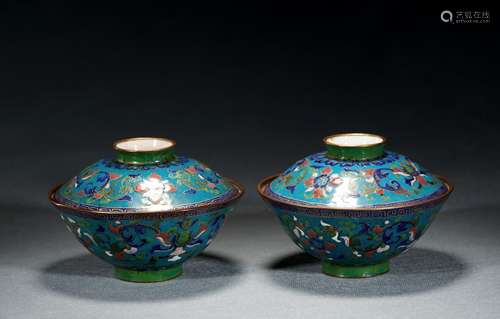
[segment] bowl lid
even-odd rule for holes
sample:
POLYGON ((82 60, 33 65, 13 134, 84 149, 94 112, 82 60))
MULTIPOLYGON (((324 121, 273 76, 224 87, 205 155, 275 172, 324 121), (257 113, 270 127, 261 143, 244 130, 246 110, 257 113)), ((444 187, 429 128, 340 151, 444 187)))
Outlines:
POLYGON ((324 140, 327 151, 310 155, 298 161, 269 183, 267 187, 266 193, 276 199, 300 205, 319 206, 329 208, 358 209, 384 207, 402 206, 416 202, 421 202, 438 197, 450 190, 449 186, 445 185, 441 179, 426 170, 406 156, 389 151, 384 150, 385 138, 377 135, 364 133, 346 133, 328 136, 324 140))
POLYGON ((199 161, 187 157, 174 154, 174 141, 162 138, 148 137, 122 139, 114 143, 116 154, 116 159, 102 159, 87 167, 60 187, 55 191, 53 201, 59 204, 66 205, 74 209, 88 210, 98 212, 106 212, 135 213, 144 211, 149 212, 161 212, 181 210, 226 202, 239 197, 243 191, 242 187, 230 180, 223 177, 199 161))

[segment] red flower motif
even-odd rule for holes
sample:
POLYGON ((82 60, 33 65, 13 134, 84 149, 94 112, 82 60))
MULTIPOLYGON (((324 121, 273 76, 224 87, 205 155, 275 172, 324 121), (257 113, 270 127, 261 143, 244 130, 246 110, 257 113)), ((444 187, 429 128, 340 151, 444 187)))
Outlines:
POLYGON ((153 173, 149 175, 150 180, 151 179, 154 179, 161 180, 161 176, 160 175, 156 173, 153 173))
POLYGON ((145 186, 142 184, 144 183, 140 183, 136 186, 135 191, 138 192, 145 192, 146 190, 145 186))
POLYGON ((319 188, 315 188, 317 189, 314 189, 313 193, 313 197, 316 198, 320 198, 325 197, 325 193, 323 189, 319 188))
POLYGON ((315 238, 317 235, 315 231, 313 230, 308 230, 307 233, 306 233, 309 238, 315 238))
POLYGON ((114 257, 120 260, 124 258, 124 254, 123 252, 119 252, 115 254, 114 257))
POLYGON ((110 180, 115 180, 119 178, 120 176, 120 175, 113 173, 109 173, 110 180))
POLYGON ((168 243, 169 241, 169 235, 168 233, 160 232, 159 234, 158 232, 158 237, 162 238, 165 243, 168 243))
POLYGON ((314 178, 312 177, 304 181, 305 186, 311 186, 313 184, 314 180, 314 178))
POLYGON ((111 232, 117 234, 119 233, 120 227, 121 226, 118 226, 116 227, 110 224, 108 227, 111 232))
POLYGON ((426 185, 427 183, 427 181, 420 175, 419 174, 416 178, 418 182, 422 185, 426 185))
POLYGON ((336 248, 336 244, 334 243, 326 242, 325 245, 325 249, 328 250, 332 250, 336 248))
POLYGON ((394 192, 398 194, 407 194, 408 192, 407 190, 403 188, 400 188, 394 191, 394 192))
POLYGON ((383 228, 381 226, 377 225, 378 226, 373 227, 373 231, 377 234, 379 234, 383 232, 383 228))

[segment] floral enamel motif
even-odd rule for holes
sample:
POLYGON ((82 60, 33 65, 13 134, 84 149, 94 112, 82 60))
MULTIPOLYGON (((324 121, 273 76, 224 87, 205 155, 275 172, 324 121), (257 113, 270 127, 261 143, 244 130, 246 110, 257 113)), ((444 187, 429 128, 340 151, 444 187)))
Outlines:
POLYGON ((341 133, 325 137, 326 152, 316 153, 299 160, 281 174, 267 177, 260 182, 257 189, 262 197, 277 216, 286 232, 296 245, 312 256, 320 259, 323 272, 328 275, 340 277, 359 278, 376 276, 389 271, 389 259, 409 249, 422 235, 427 229, 454 188, 443 178, 435 176, 405 156, 384 149, 385 138, 370 133, 341 133))
POLYGON ((84 246, 105 260, 110 260, 119 266, 123 264, 132 264, 138 267, 147 265, 151 266, 156 264, 160 266, 175 264, 183 261, 207 246, 211 241, 223 223, 226 210, 212 214, 207 214, 194 218, 182 218, 170 219, 162 221, 146 220, 138 222, 132 221, 108 220, 83 218, 79 216, 70 214, 61 214, 61 218, 67 226, 68 230, 74 234, 84 246))
MULTIPOLYGON (((317 257, 327 259, 331 256, 342 254, 344 259, 352 259, 354 263, 362 257, 371 258, 379 254, 384 255, 408 249, 424 230, 425 224, 420 225, 419 219, 413 217, 402 219, 382 219, 372 223, 342 220, 320 219, 318 224, 315 220, 293 215, 280 215, 280 220, 291 233, 292 237, 297 245, 302 248, 309 247, 317 257)), ((431 214, 420 218, 432 218, 431 214)))
POLYGON ((372 161, 356 162, 340 162, 326 158, 324 153, 317 153, 299 161, 279 176, 271 185, 271 190, 275 193, 290 199, 306 201, 310 199, 316 202, 328 205, 337 205, 345 207, 367 203, 388 203, 406 200, 427 194, 431 194, 439 189, 441 185, 434 177, 429 175, 410 160, 403 156, 393 153, 387 153, 385 158, 372 161))
POLYGON ((168 182, 168 180, 161 180, 161 176, 153 172, 148 178, 137 184, 135 191, 141 193, 142 193, 142 202, 146 205, 171 205, 171 201, 167 193, 176 192, 176 186, 168 182))
POLYGON ((122 164, 114 164, 107 160, 100 161, 88 167, 61 188, 60 194, 73 202, 88 205, 106 205, 114 207, 138 207, 142 206, 163 208, 167 209, 222 197, 230 192, 231 186, 219 175, 203 164, 191 159, 180 158, 150 173, 147 166, 138 171, 136 167, 122 164))
POLYGON ((308 196, 316 198, 322 198, 327 197, 328 194, 331 194, 338 185, 342 184, 343 181, 341 177, 337 174, 332 173, 332 171, 328 166, 319 172, 318 171, 314 171, 309 178, 304 181, 304 185, 307 187, 305 192, 308 196))
POLYGON ((61 218, 68 229, 90 252, 113 265, 115 276, 122 280, 136 282, 156 282, 172 279, 182 274, 182 263, 204 250, 214 238, 228 213, 232 211, 235 203, 243 194, 244 190, 237 182, 224 178, 197 160, 175 154, 174 149, 175 142, 168 139, 153 137, 138 137, 119 140, 112 145, 116 152, 114 159, 104 159, 96 162, 83 170, 64 184, 55 186, 49 193, 49 201, 59 210, 61 218))

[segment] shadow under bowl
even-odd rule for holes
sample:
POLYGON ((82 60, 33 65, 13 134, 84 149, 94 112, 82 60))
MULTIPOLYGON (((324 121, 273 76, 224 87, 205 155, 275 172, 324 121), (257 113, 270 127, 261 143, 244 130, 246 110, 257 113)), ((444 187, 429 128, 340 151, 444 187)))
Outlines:
POLYGON ((85 253, 56 260, 49 264, 41 271, 39 279, 42 286, 51 291, 71 297, 111 302, 145 302, 149 304, 156 301, 167 302, 176 300, 180 298, 189 298, 206 294, 218 290, 226 288, 239 279, 242 272, 242 267, 237 261, 222 255, 205 251, 183 263, 183 275, 174 280, 160 283, 149 283, 145 284, 133 283, 115 279, 111 268, 108 264, 89 254, 85 253))

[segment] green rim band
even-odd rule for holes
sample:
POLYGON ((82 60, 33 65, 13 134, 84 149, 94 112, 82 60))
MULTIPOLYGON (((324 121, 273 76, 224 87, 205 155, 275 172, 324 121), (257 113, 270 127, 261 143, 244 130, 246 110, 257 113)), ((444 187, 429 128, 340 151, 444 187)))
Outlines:
POLYGON ((130 152, 118 150, 116 152, 116 160, 123 163, 140 165, 162 163, 174 160, 175 158, 174 150, 171 148, 165 150, 144 152, 130 152))
POLYGON ((384 153, 384 145, 382 144, 373 145, 373 146, 348 147, 326 144, 327 150, 327 156, 330 158, 340 160, 367 160, 376 158, 381 157, 384 153))
POLYGON ((115 277, 121 280, 133 282, 144 282, 142 283, 157 282, 164 281, 172 279, 182 274, 182 265, 178 265, 173 267, 156 270, 148 270, 142 271, 130 269, 115 267, 114 271, 115 277))
POLYGON ((389 260, 381 263, 372 265, 360 266, 343 266, 326 262, 322 262, 322 271, 326 274, 332 276, 338 277, 353 278, 364 278, 371 277, 385 273, 389 271, 389 260))

